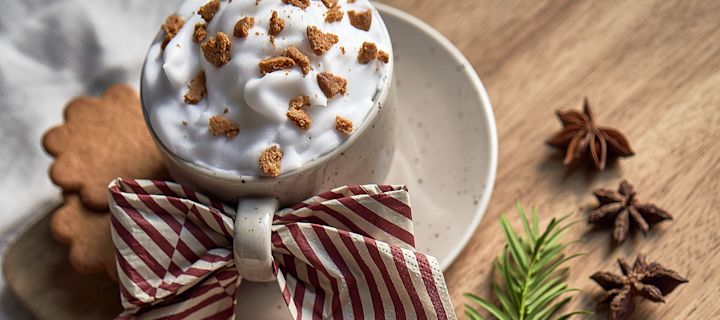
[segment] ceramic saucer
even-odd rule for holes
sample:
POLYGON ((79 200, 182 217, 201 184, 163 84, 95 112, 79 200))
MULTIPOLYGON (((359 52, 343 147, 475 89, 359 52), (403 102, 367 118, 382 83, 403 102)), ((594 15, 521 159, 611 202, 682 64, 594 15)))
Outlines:
MULTIPOLYGON (((491 106, 486 91, 472 67, 458 49, 433 28, 406 13, 383 4, 375 3, 389 30, 393 43, 398 100, 396 140, 397 151, 386 183, 403 184, 409 186, 415 224, 416 244, 418 250, 436 256, 444 270, 451 264, 472 236, 484 213, 494 185, 497 161, 497 135, 491 106)), ((237 311, 237 318, 268 319, 285 319, 289 314, 283 302, 276 283, 263 284, 243 282, 239 291, 237 311)))

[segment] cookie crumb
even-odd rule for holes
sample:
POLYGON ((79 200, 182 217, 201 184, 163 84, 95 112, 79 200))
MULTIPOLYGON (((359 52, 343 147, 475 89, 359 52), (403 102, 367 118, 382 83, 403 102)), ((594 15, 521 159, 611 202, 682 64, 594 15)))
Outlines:
POLYGON ((183 26, 184 22, 183 18, 177 15, 171 15, 167 17, 165 22, 161 27, 165 34, 164 42, 160 45, 163 50, 167 45, 175 36, 183 26))
POLYGON ((294 6, 298 7, 302 9, 306 9, 309 5, 310 4, 310 0, 283 0, 282 2, 286 4, 290 4, 294 6))
POLYGON ((236 37, 247 37, 249 34, 249 29, 253 28, 253 27, 255 23, 255 19, 252 17, 248 17, 246 16, 241 19, 236 23, 234 27, 234 31, 233 35, 236 37))
POLYGON ((184 97, 185 102, 189 104, 196 104, 200 101, 207 95, 206 82, 206 77, 204 71, 200 71, 195 78, 190 81, 188 85, 188 91, 184 97))
POLYGON ((283 54, 284 56, 292 59, 295 63, 301 67, 304 75, 307 75, 312 69, 308 56, 303 53, 293 45, 285 50, 283 54))
POLYGON ((341 54, 344 55, 345 55, 346 51, 344 46, 341 46, 340 49, 341 54))
POLYGON ((322 0, 323 4, 328 8, 332 8, 335 7, 338 1, 339 0, 322 0))
POLYGON ((371 25, 372 19, 372 13, 370 9, 362 12, 348 11, 348 15, 351 25, 360 30, 369 31, 371 25))
POLYGON ((344 134, 348 135, 352 133, 353 129, 353 125, 352 121, 346 118, 340 116, 336 116, 336 121, 335 126, 338 131, 344 134))
POLYGON ((323 54, 336 43, 340 40, 337 35, 329 33, 323 33, 321 30, 314 26, 307 26, 307 37, 309 41, 311 48, 315 54, 319 56, 323 54))
POLYGON ((267 176, 276 177, 280 175, 281 171, 281 162, 283 155, 282 151, 280 149, 277 145, 272 145, 260 154, 259 163, 261 171, 267 176))
POLYGON ((194 28, 193 37, 193 42, 197 43, 201 43, 206 37, 207 35, 206 24, 201 22, 202 23, 197 23, 194 28))
POLYGON ((276 11, 273 11, 270 20, 269 34, 273 36, 277 35, 284 29, 285 25, 285 20, 280 17, 276 11))
POLYGON ((230 38, 226 34, 221 32, 217 32, 216 37, 209 37, 208 41, 203 44, 202 45, 203 54, 207 60, 217 67, 220 67, 228 63, 231 59, 230 53, 232 44, 230 38))
POLYGON ((317 81, 321 89, 327 98, 332 98, 338 94, 345 94, 347 87, 347 80, 341 77, 328 72, 322 72, 317 74, 317 81))
POLYGON ((380 50, 377 55, 377 59, 382 62, 384 63, 388 63, 389 61, 389 55, 387 52, 380 50))
POLYGON ((289 108, 292 109, 301 109, 304 107, 310 106, 310 100, 309 96, 305 95, 300 95, 291 99, 289 103, 289 108))
POLYGON ((223 114, 225 114, 229 113, 229 108, 227 107, 225 107, 223 111, 223 114))
POLYGON ((208 2, 199 9, 198 12, 202 17, 205 21, 210 22, 219 9, 220 5, 220 1, 218 0, 211 0, 208 2))
POLYGON ((188 124, 188 122, 183 120, 182 122, 181 120, 181 124, 184 126, 187 126, 188 124))
POLYGON ((298 108, 290 108, 287 113, 287 117, 291 120, 300 128, 305 130, 309 129, 312 123, 312 120, 309 114, 305 110, 298 108))
POLYGON ((291 68, 295 66, 295 61, 288 57, 271 57, 273 58, 268 58, 261 61, 258 64, 262 76, 263 75, 276 71, 291 68))
POLYGON ((355 3, 355 0, 347 0, 346 2, 349 4, 355 3))
POLYGON ((342 20, 344 14, 342 10, 340 10, 340 6, 332 6, 334 7, 329 7, 329 8, 325 15, 325 21, 329 23, 331 23, 338 22, 342 20))
POLYGON ((228 138, 232 138, 236 136, 239 132, 239 127, 231 121, 225 117, 221 115, 212 116, 209 120, 209 131, 215 136, 224 135, 228 138))
POLYGON ((372 42, 364 42, 361 47, 359 51, 358 58, 358 62, 362 64, 366 64, 373 60, 377 57, 378 51, 377 46, 372 42))

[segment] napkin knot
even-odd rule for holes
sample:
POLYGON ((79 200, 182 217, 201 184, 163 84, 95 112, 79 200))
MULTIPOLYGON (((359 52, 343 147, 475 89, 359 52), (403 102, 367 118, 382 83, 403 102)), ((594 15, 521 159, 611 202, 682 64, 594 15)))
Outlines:
POLYGON ((344 186, 319 194, 293 206, 277 210, 278 204, 275 199, 240 199, 238 210, 178 184, 162 181, 117 179, 110 184, 111 231, 115 248, 123 310, 118 319, 231 319, 235 317, 236 294, 242 278, 260 281, 275 280, 293 318, 324 319, 456 319, 444 278, 434 257, 415 251, 412 217, 407 189, 403 186, 383 185, 344 186))

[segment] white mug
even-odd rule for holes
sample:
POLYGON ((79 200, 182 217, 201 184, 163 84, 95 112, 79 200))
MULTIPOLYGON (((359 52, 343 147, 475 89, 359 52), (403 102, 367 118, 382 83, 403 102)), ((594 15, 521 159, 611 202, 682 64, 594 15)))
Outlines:
POLYGON ((374 105, 361 125, 353 131, 351 135, 335 149, 290 171, 284 172, 279 177, 250 176, 236 175, 195 164, 179 157, 168 149, 156 135, 149 120, 142 88, 140 91, 145 119, 155 142, 161 151, 165 165, 171 177, 177 182, 229 204, 237 203, 237 211, 234 246, 236 266, 242 277, 251 281, 270 281, 274 279, 272 272, 272 258, 270 254, 270 228, 273 215, 279 207, 297 203, 315 194, 341 185, 379 183, 386 177, 394 154, 395 91, 393 77, 393 59, 388 62, 388 72, 384 87, 377 91, 373 100, 374 105))

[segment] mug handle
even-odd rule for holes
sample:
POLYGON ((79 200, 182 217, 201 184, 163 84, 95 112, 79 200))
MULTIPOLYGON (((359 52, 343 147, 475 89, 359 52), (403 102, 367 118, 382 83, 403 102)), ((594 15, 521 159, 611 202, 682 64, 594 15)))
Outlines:
POLYGON ((235 264, 241 278, 255 282, 267 282, 275 280, 275 276, 273 268, 273 259, 271 253, 271 231, 272 219, 279 206, 279 200, 268 196, 267 198, 248 198, 240 199, 237 209, 237 214, 235 218, 235 233, 233 243, 233 249, 235 264))

